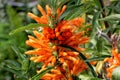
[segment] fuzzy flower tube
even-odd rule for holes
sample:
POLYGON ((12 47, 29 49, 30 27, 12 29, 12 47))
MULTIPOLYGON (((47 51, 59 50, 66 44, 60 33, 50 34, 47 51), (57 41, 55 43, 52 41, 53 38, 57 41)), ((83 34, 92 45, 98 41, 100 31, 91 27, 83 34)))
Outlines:
POLYGON ((87 65, 78 57, 79 53, 77 52, 72 51, 61 46, 59 45, 64 45, 69 46, 79 51, 85 51, 85 48, 79 47, 82 45, 88 42, 89 41, 89 37, 85 36, 84 31, 80 32, 77 32, 77 29, 79 29, 83 23, 85 21, 80 17, 78 17, 71 20, 60 20, 59 22, 59 17, 63 14, 67 7, 65 4, 62 8, 58 8, 55 13, 52 10, 49 6, 50 5, 46 5, 46 11, 40 6, 42 5, 38 5, 38 10, 41 12, 42 16, 40 17, 37 16, 32 13, 28 13, 28 15, 38 23, 42 24, 46 24, 49 26, 44 26, 40 29, 42 29, 42 32, 34 31, 33 32, 35 36, 36 37, 30 36, 28 36, 29 40, 26 41, 26 44, 34 48, 34 50, 30 50, 25 52, 25 54, 31 55, 33 56, 29 59, 35 62, 42 62, 43 64, 42 69, 39 70, 38 73, 46 69, 47 66, 53 66, 57 64, 55 63, 59 63, 61 64, 55 67, 56 68, 49 70, 51 71, 42 76, 41 80, 72 80, 72 76, 76 76, 77 75, 83 71, 87 69, 87 65))

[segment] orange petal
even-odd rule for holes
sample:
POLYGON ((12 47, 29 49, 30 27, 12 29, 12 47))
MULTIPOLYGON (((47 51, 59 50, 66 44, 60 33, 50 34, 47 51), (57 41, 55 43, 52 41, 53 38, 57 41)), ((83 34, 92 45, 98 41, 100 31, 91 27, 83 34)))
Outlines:
POLYGON ((38 9, 44 17, 45 15, 46 17, 46 12, 44 10, 41 6, 41 5, 38 4, 38 9))
POLYGON ((57 15, 60 15, 60 8, 58 8, 57 11, 57 15))
POLYGON ((29 12, 28 15, 29 16, 37 22, 40 22, 41 21, 40 17, 37 16, 32 13, 29 12))
POLYGON ((56 19, 58 19, 63 13, 66 9, 68 7, 65 5, 63 6, 61 12, 59 8, 57 10, 57 14, 58 14, 56 19))
POLYGON ((47 4, 46 7, 47 15, 50 16, 52 12, 51 13, 51 9, 47 4))
POLYGON ((66 10, 67 6, 65 4, 62 8, 60 15, 61 14, 66 10))
POLYGON ((68 80, 73 80, 71 76, 68 80))
POLYGON ((38 39, 41 40, 41 34, 37 31, 33 31, 33 32, 38 39))

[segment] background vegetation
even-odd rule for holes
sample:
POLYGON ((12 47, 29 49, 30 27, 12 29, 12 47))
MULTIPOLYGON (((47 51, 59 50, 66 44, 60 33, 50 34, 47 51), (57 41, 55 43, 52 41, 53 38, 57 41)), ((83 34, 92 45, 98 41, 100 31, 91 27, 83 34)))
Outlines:
MULTIPOLYGON (((34 28, 34 26, 25 26, 32 23, 34 23, 27 15, 28 12, 32 12, 37 15, 41 15, 38 11, 36 7, 37 3, 41 4, 43 7, 45 4, 49 4, 47 0, 38 0, 36 4, 36 0, 13 0, 16 2, 20 2, 24 5, 21 5, 17 6, 9 3, 10 0, 7 2, 3 1, 5 0, 0 0, 0 80, 27 80, 31 78, 37 74, 35 70, 41 68, 41 63, 33 63, 33 62, 29 60, 29 56, 25 55, 24 52, 32 48, 27 46, 25 42, 27 39, 27 34, 32 35, 32 31, 34 28), (33 6, 29 6, 30 2, 34 3, 33 6), (10 31, 12 35, 8 35, 10 34, 10 31), (13 30, 17 29, 17 31, 13 30)), ((110 40, 112 35, 116 33, 116 34, 120 35, 119 33, 120 27, 120 0, 58 0, 62 2, 62 3, 67 5, 67 9, 64 13, 60 18, 61 19, 69 20, 74 18, 78 16, 82 16, 85 20, 85 23, 86 27, 82 29, 81 30, 81 31, 88 27, 90 27, 91 31, 88 31, 90 32, 86 34, 90 36, 90 42, 84 46, 86 48, 86 52, 91 54, 92 56, 87 60, 86 61, 88 62, 93 61, 97 61, 97 63, 94 67, 97 74, 98 74, 98 78, 94 78, 91 74, 89 70, 82 73, 74 80, 101 80, 103 77, 103 80, 108 80, 110 79, 106 79, 105 75, 106 75, 105 69, 106 65, 104 64, 103 63, 103 59, 111 56, 111 43, 108 41, 110 40)), ((118 72, 114 71, 113 76, 113 80, 120 80, 119 75, 115 75, 120 73, 120 72, 118 72)))

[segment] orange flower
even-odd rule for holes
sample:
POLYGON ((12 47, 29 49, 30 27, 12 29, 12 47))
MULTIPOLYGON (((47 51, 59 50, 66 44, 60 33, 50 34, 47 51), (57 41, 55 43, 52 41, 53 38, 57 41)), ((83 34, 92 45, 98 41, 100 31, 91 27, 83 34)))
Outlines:
POLYGON ((61 11, 59 7, 57 10, 57 16, 56 20, 61 16, 66 9, 66 5, 64 5, 61 11))
POLYGON ((57 69, 53 69, 48 73, 46 73, 46 74, 42 76, 41 80, 66 80, 66 78, 64 74, 62 73, 61 72, 59 68, 55 68, 57 69))
POLYGON ((66 21, 64 20, 57 24, 57 27, 56 25, 55 29, 48 28, 44 28, 43 31, 44 36, 50 40, 50 41, 54 43, 61 44, 65 45, 70 46, 78 50, 82 51, 85 49, 83 48, 78 47, 80 48, 77 47, 88 42, 89 40, 90 39, 86 36, 84 36, 84 32, 75 33, 77 32, 75 32, 78 26, 79 28, 80 26, 83 22, 83 19, 79 17, 80 18, 76 18, 72 20, 68 21, 66 21))
POLYGON ((59 61, 64 65, 62 65, 65 70, 66 70, 67 67, 69 74, 73 75, 77 75, 81 72, 87 69, 87 66, 86 65, 78 56, 79 53, 68 50, 67 50, 64 48, 59 47, 59 61))
POLYGON ((53 66, 54 64, 56 61, 56 60, 55 56, 53 56, 51 48, 48 46, 49 44, 48 40, 41 34, 36 31, 34 31, 34 33, 37 38, 37 39, 31 36, 29 36, 29 40, 26 41, 26 44, 35 48, 38 48, 34 50, 31 50, 24 53, 29 54, 36 55, 32 57, 29 59, 32 60, 35 62, 43 62, 45 66, 46 64, 46 66, 51 63, 53 66))
MULTIPOLYGON (((29 59, 32 60, 35 62, 42 62, 44 63, 43 68, 44 68, 49 65, 50 66, 54 65, 56 62, 56 60, 61 61, 59 62, 63 65, 57 67, 61 67, 62 69, 62 72, 61 69, 60 70, 62 73, 63 70, 65 74, 54 74, 54 75, 50 73, 49 73, 45 75, 44 74, 43 80, 49 80, 54 78, 56 80, 60 80, 58 79, 59 77, 60 79, 61 75, 65 75, 64 77, 68 76, 69 75, 77 75, 81 72, 87 69, 87 66, 86 65, 78 56, 79 53, 71 51, 72 50, 68 50, 62 47, 61 47, 58 45, 52 47, 49 46, 49 42, 53 42, 54 45, 54 39, 53 41, 54 37, 55 36, 57 41, 58 41, 58 44, 62 40, 57 39, 56 35, 52 36, 56 32, 49 28, 44 28, 43 30, 43 34, 41 34, 36 31, 34 31, 34 33, 36 37, 37 38, 35 38, 31 36, 29 36, 29 40, 26 41, 26 44, 35 48, 36 48, 35 50, 31 50, 26 52, 26 54, 30 54, 35 55, 29 59), (58 58, 52 53, 55 51, 57 51, 58 58), (68 69, 67 71, 65 70, 68 69), (51 79, 50 77, 51 75, 51 79)), ((77 46, 80 44, 80 45, 85 43, 84 40, 81 44, 78 40, 78 42, 80 43, 76 43, 77 41, 77 40, 74 39, 78 39, 81 38, 81 39, 83 38, 79 36, 83 33, 80 33, 74 35, 72 32, 70 32, 71 34, 69 38, 69 35, 67 36, 64 35, 63 40, 65 43, 62 44, 66 45, 71 46, 75 48, 80 49, 82 49, 77 46), (73 40, 74 43, 71 43, 71 40, 73 40), (65 40, 64 38, 68 39, 70 40, 65 40), (74 41, 75 40, 76 41, 75 43, 74 41)), ((65 80, 64 78, 63 80, 65 80)), ((88 38, 87 39, 88 41, 88 38)))
POLYGON ((110 58, 106 58, 104 61, 104 62, 108 62, 109 63, 109 67, 107 68, 108 76, 110 79, 112 77, 112 73, 115 68, 119 66, 120 66, 120 54, 118 53, 118 49, 116 48, 114 49, 112 49, 112 57, 110 58))
POLYGON ((45 27, 47 28, 43 28, 43 34, 49 41, 54 40, 55 36, 55 33, 53 29, 49 28, 45 27))
MULTIPOLYGON (((56 16, 52 15, 52 11, 50 7, 48 6, 50 5, 46 5, 46 13, 45 10, 40 6, 42 5, 38 5, 38 10, 41 12, 42 16, 40 17, 37 16, 32 13, 29 12, 28 15, 37 22, 41 24, 49 24, 52 22, 49 23, 49 21, 48 17, 50 17, 55 18, 55 17, 56 16)), ((59 9, 61 8, 58 8, 56 14, 57 12, 57 16, 56 19, 54 20, 58 20, 58 19, 66 9, 66 5, 65 4, 61 10, 59 9)))
POLYGON ((54 28, 48 27, 44 27, 42 28, 42 32, 40 33, 36 31, 34 31, 34 33, 35 37, 29 36, 29 40, 26 41, 26 44, 35 48, 35 50, 31 50, 24 53, 27 53, 25 54, 34 55, 29 59, 32 60, 35 62, 41 62, 45 65, 43 65, 41 70, 40 71, 44 69, 48 66, 54 66, 57 60, 61 65, 56 66, 54 70, 53 68, 49 73, 45 74, 42 78, 42 80, 65 80, 67 79, 72 80, 72 75, 77 75, 81 72, 87 69, 87 67, 86 65, 78 56, 79 53, 69 50, 60 46, 61 45, 66 45, 75 48, 75 49, 80 51, 84 51, 85 49, 80 47, 80 45, 87 43, 89 40, 89 38, 88 37, 84 35, 84 31, 82 32, 76 32, 77 29, 81 27, 81 26, 84 21, 81 17, 76 18, 71 20, 61 20, 60 22, 56 23, 58 19, 62 14, 65 10, 66 9, 66 5, 64 5, 62 9, 58 8, 56 12, 56 17, 54 16, 51 8, 47 5, 46 6, 46 13, 44 10, 40 5, 38 5, 38 9, 41 13, 42 15, 43 16, 39 17, 31 13, 28 13, 28 15, 36 21, 41 24, 50 24, 49 20, 49 16, 50 18, 54 18, 55 22, 53 22, 57 25, 54 25, 54 28), (49 43, 53 44, 51 45, 53 46, 49 46, 49 43), (53 53, 56 52, 56 54, 53 53))

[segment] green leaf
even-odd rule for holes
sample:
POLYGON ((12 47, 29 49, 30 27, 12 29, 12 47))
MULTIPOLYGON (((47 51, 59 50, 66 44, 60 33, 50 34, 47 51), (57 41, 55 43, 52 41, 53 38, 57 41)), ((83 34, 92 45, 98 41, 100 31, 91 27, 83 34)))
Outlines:
POLYGON ((98 38, 97 40, 97 44, 96 45, 98 53, 101 54, 101 53, 103 49, 103 39, 102 38, 98 38))
POLYGON ((74 13, 73 12, 76 6, 70 6, 72 7, 67 6, 67 8, 65 12, 60 16, 59 21, 67 16, 68 17, 70 17, 70 14, 69 16, 70 12, 74 13))
POLYGON ((29 29, 41 27, 46 26, 48 26, 44 24, 32 23, 26 26, 23 26, 10 32, 9 35, 12 35, 19 32, 29 29))
POLYGON ((112 73, 112 80, 120 80, 120 67, 118 67, 114 69, 112 73))
MULTIPOLYGON (((83 72, 78 76, 80 79, 81 80, 102 80, 98 78, 97 77, 93 77, 89 74, 87 73, 89 72, 83 72)), ((72 80, 77 80, 75 79, 74 79, 72 80)))
POLYGON ((92 24, 93 28, 92 26, 92 30, 91 37, 94 38, 97 33, 96 27, 98 27, 98 19, 101 12, 102 11, 97 11, 99 12, 94 13, 92 24))
POLYGON ((104 18, 98 19, 101 20, 106 21, 115 20, 119 20, 120 22, 120 14, 115 14, 108 16, 104 18))
POLYGON ((59 18, 63 18, 63 16, 65 20, 70 20, 79 16, 81 16, 92 9, 90 6, 91 5, 84 4, 80 4, 78 5, 72 5, 68 6, 66 12, 65 10, 65 14, 64 12, 63 15, 59 18))
POLYGON ((8 68, 15 70, 20 70, 20 68, 21 70, 20 65, 17 61, 13 60, 5 60, 4 62, 8 68))
POLYGON ((16 46, 12 46, 13 51, 15 52, 19 59, 23 60, 27 59, 25 57, 25 54, 22 54, 16 46))
POLYGON ((22 66, 22 70, 28 70, 29 66, 30 62, 29 64, 29 59, 25 59, 24 61, 23 59, 22 66))
POLYGON ((90 58, 86 60, 85 61, 85 62, 98 61, 102 60, 107 57, 110 57, 110 55, 104 55, 102 56, 90 58))
POLYGON ((62 0, 59 6, 57 7, 61 7, 65 4, 71 0, 62 0))
POLYGON ((101 7, 100 0, 94 0, 94 1, 97 7, 98 5, 99 9, 101 7))
POLYGON ((5 70, 13 73, 20 76, 24 76, 20 73, 21 72, 10 68, 4 67, 5 70))
POLYGON ((99 78, 92 78, 89 80, 102 80, 99 78))
POLYGON ((55 67, 53 65, 52 67, 48 67, 47 69, 42 71, 31 78, 31 80, 40 80, 40 79, 44 74, 48 72, 55 67))
POLYGON ((113 31, 113 33, 119 33, 120 31, 120 25, 116 25, 113 31))

